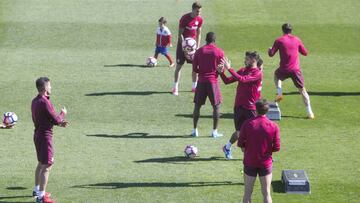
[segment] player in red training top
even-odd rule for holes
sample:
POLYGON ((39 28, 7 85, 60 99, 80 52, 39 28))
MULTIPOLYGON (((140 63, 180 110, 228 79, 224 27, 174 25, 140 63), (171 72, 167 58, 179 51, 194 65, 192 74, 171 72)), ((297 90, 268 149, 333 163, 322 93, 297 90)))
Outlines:
POLYGON ((68 123, 65 119, 65 115, 67 114, 67 110, 63 107, 60 114, 56 113, 52 104, 50 100, 51 88, 50 81, 48 77, 42 77, 36 80, 36 86, 38 91, 38 95, 32 100, 31 108, 32 114, 32 119, 34 123, 35 128, 34 133, 34 143, 35 145, 38 163, 37 167, 35 171, 35 187, 33 193, 33 197, 36 197, 36 203, 51 203, 56 202, 50 198, 50 193, 45 193, 46 188, 51 167, 54 161, 54 151, 52 138, 53 136, 53 125, 57 125, 63 127, 67 127, 68 123))
POLYGON ((243 202, 251 202, 251 197, 254 185, 257 175, 259 175, 263 197, 263 202, 268 203, 272 202, 270 191, 272 178, 272 153, 280 150, 280 133, 279 128, 276 123, 269 120, 265 115, 269 109, 269 104, 264 100, 256 101, 256 106, 257 116, 244 122, 241 129, 239 138, 237 143, 244 153, 243 163, 244 167, 244 191, 243 202))
POLYGON ((252 118, 256 116, 256 109, 255 105, 256 101, 260 98, 262 85, 262 80, 263 74, 261 69, 258 66, 257 68, 260 57, 258 53, 254 51, 255 52, 246 52, 245 57, 245 67, 240 69, 236 72, 231 66, 230 61, 226 58, 222 60, 222 62, 218 68, 218 70, 221 74, 220 76, 225 84, 230 84, 236 82, 238 82, 234 108, 234 123, 236 131, 232 135, 230 139, 227 144, 223 147, 223 151, 227 159, 232 159, 231 151, 231 147, 237 140, 239 136, 242 124, 248 119, 252 118), (230 77, 226 77, 224 73, 224 67, 229 71, 231 75, 230 77))
POLYGON ((303 101, 306 107, 307 114, 309 119, 313 119, 315 117, 310 104, 310 98, 308 94, 304 85, 304 79, 301 70, 300 66, 299 53, 307 57, 308 52, 299 38, 291 34, 292 32, 292 26, 287 23, 282 25, 283 36, 276 39, 272 47, 268 51, 269 56, 273 57, 278 50, 280 53, 280 64, 279 68, 275 72, 274 77, 275 85, 277 89, 277 93, 276 102, 280 102, 283 98, 282 89, 282 81, 291 78, 294 84, 298 89, 301 95, 302 95, 303 101))
POLYGON ((155 58, 157 59, 159 54, 161 54, 165 56, 168 60, 170 65, 170 67, 173 67, 175 64, 173 62, 172 58, 168 52, 169 52, 168 49, 169 46, 172 47, 172 45, 171 41, 172 35, 169 29, 166 25, 167 21, 164 17, 162 17, 158 20, 159 26, 157 29, 156 46, 154 57, 155 58))
MULTIPOLYGON (((200 3, 196 2, 192 4, 192 12, 186 14, 182 16, 179 23, 179 27, 178 40, 176 54, 176 61, 177 63, 174 76, 174 85, 172 91, 173 95, 178 95, 178 85, 180 77, 181 69, 185 62, 191 63, 191 61, 186 58, 182 47, 182 40, 189 37, 195 39, 197 43, 197 48, 201 47, 200 46, 201 36, 201 28, 203 23, 203 19, 200 15, 202 7, 200 3)), ((196 92, 195 91, 197 83, 197 74, 194 72, 192 72, 192 82, 193 80, 192 88, 192 92, 196 92)))
POLYGON ((218 48, 215 43, 216 37, 215 33, 209 32, 206 36, 206 45, 203 46, 196 51, 193 62, 193 71, 199 74, 199 81, 196 90, 194 100, 195 105, 194 109, 193 118, 194 128, 192 132, 193 138, 198 136, 197 124, 199 119, 201 106, 205 104, 207 96, 212 104, 213 110, 213 129, 211 135, 214 139, 215 138, 223 136, 217 131, 220 115, 220 105, 222 101, 222 98, 218 81, 218 77, 217 66, 221 63, 221 59, 224 57, 224 53, 222 49, 218 48))

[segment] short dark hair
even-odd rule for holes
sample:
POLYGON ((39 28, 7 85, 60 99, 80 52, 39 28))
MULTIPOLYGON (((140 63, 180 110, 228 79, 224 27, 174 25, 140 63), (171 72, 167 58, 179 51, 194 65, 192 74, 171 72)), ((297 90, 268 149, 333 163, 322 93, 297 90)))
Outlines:
POLYGON ((46 89, 45 88, 46 83, 50 81, 51 80, 47 77, 41 77, 37 79, 36 82, 36 87, 39 93, 40 92, 42 91, 46 89))
POLYGON ((286 23, 282 25, 282 29, 283 33, 288 34, 292 32, 292 28, 291 24, 287 23, 286 23))
POLYGON ((206 40, 207 44, 209 44, 215 42, 216 38, 216 36, 214 32, 208 32, 206 36, 206 40))
POLYGON ((162 17, 157 21, 162 23, 165 24, 167 23, 167 21, 165 17, 162 17))
POLYGON ((192 4, 192 9, 198 9, 202 8, 202 5, 197 1, 192 4))
POLYGON ((261 115, 265 115, 268 112, 269 108, 269 104, 266 99, 261 99, 263 100, 258 100, 256 103, 256 108, 257 114, 261 115))
POLYGON ((255 59, 257 61, 259 61, 260 57, 260 55, 255 51, 246 51, 245 56, 248 57, 255 59))
POLYGON ((263 64, 263 61, 260 57, 257 62, 257 66, 260 68, 263 64))

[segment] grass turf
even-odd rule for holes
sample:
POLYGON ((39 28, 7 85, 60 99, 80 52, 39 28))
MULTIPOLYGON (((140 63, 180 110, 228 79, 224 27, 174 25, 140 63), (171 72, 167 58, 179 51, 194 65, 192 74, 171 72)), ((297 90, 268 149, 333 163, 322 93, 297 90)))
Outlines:
MULTIPOLYGON (((55 129, 56 162, 50 176, 48 188, 58 202, 238 202, 243 194, 242 167, 240 150, 234 150, 235 161, 224 161, 221 148, 233 131, 231 115, 236 85, 222 86, 224 100, 220 130, 225 134, 224 138, 214 140, 208 137, 211 129, 211 109, 208 105, 203 108, 199 126, 200 138, 192 139, 187 137, 192 127, 191 113, 193 108, 189 65, 184 66, 179 98, 168 94, 172 84, 173 70, 168 68, 165 59, 161 57, 159 67, 152 69, 141 68, 145 58, 153 54, 154 32, 159 16, 168 17, 169 26, 176 38, 177 19, 190 9, 192 1, 58 1, 0 1, 0 55, 1 59, 0 100, 0 112, 15 111, 21 120, 14 130, 0 130, 0 202, 33 202, 30 196, 33 185, 33 173, 36 161, 32 140, 33 126, 29 109, 31 100, 36 94, 33 81, 39 76, 46 75, 52 79, 53 93, 52 100, 58 110, 63 105, 68 107, 70 125, 68 129, 55 129), (200 150, 200 157, 192 161, 186 161, 181 157, 183 148, 188 144, 195 144, 200 150)), ((360 174, 358 157, 359 111, 356 107, 360 97, 359 86, 360 45, 360 16, 357 11, 359 4, 357 0, 335 1, 239 1, 231 0, 203 1, 204 33, 213 29, 218 35, 218 45, 223 48, 236 67, 242 64, 244 50, 259 50, 265 61, 263 97, 274 98, 272 75, 278 63, 278 56, 272 59, 265 55, 267 48, 280 33, 280 25, 287 20, 294 25, 295 33, 300 36, 310 52, 309 56, 301 59, 306 85, 310 92, 316 119, 312 121, 303 119, 305 111, 300 98, 290 81, 284 82, 284 90, 287 94, 280 107, 285 118, 280 123, 282 139, 282 151, 275 155, 273 198, 274 202, 356 202, 359 198, 358 178, 360 174), (311 179, 312 195, 285 195, 279 186, 281 169, 305 169, 311 179)), ((262 199, 258 181, 254 190, 253 198, 256 203, 262 199)), ((175 47, 170 51, 175 57, 175 47)))

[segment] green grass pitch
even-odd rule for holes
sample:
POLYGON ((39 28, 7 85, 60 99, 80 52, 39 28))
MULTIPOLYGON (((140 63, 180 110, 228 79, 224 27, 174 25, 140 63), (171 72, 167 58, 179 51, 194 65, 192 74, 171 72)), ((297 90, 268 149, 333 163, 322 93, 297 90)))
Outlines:
MULTIPOLYGON (((203 107, 199 125, 200 138, 188 138, 192 125, 193 94, 189 92, 191 88, 190 65, 183 68, 179 97, 169 95, 173 78, 173 69, 168 68, 166 58, 160 58, 158 67, 151 69, 118 65, 125 64, 142 65, 147 57, 153 54, 157 19, 161 16, 168 17, 168 25, 176 39, 178 18, 191 9, 191 0, 75 0, 1 0, 0 8, 0 112, 15 111, 21 119, 14 130, 0 130, 0 202, 34 202, 31 198, 36 160, 32 139, 33 131, 30 109, 31 99, 37 94, 33 83, 37 77, 46 75, 51 78, 53 89, 52 101, 59 111, 62 104, 68 107, 70 125, 68 129, 55 128, 55 163, 49 179, 48 190, 58 202, 239 202, 243 193, 241 151, 235 148, 233 161, 224 161, 221 149, 233 131, 232 110, 236 85, 222 86, 224 101, 221 111, 224 115, 221 120, 219 130, 226 135, 220 139, 209 138, 212 124, 210 105, 203 107), (200 149, 199 157, 193 161, 183 161, 183 149, 188 144, 193 144, 200 149)), ((275 94, 272 75, 278 63, 278 56, 270 59, 266 54, 267 49, 281 33, 280 27, 283 22, 292 22, 295 34, 300 36, 309 51, 309 56, 301 58, 302 67, 316 119, 306 120, 305 108, 291 81, 284 82, 284 92, 288 93, 280 105, 284 118, 279 124, 281 129, 282 149, 275 156, 272 196, 274 202, 358 202, 360 198, 359 123, 360 79, 360 1, 310 0, 211 0, 203 1, 204 33, 214 31, 218 34, 217 44, 223 48, 235 67, 243 65, 243 53, 247 50, 258 50, 265 60, 263 97, 273 99, 275 94), (286 195, 278 188, 282 169, 303 169, 307 171, 312 187, 312 195, 286 195)), ((262 197, 258 181, 254 188, 253 202, 262 202, 262 197)), ((175 46, 170 51, 175 58, 175 46)))

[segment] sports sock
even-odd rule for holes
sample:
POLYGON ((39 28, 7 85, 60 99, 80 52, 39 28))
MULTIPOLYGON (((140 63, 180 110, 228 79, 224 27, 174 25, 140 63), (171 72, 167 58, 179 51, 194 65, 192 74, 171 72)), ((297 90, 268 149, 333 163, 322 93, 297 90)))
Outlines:
POLYGON ((277 95, 280 95, 278 96, 282 95, 282 88, 281 87, 277 87, 277 95))
POLYGON ((38 196, 41 200, 45 195, 45 191, 39 191, 39 196, 38 196))
POLYGON ((309 115, 313 114, 312 109, 310 103, 306 108, 307 114, 309 115))
POLYGON ((213 129, 212 132, 212 134, 217 134, 218 133, 217 129, 213 129))
POLYGON ((34 188, 34 191, 38 192, 40 188, 39 184, 38 186, 37 184, 34 188))
POLYGON ((230 141, 228 141, 228 142, 225 146, 226 149, 229 150, 230 150, 232 145, 230 141))
POLYGON ((197 86, 197 82, 193 82, 192 84, 192 88, 195 89, 197 86))
POLYGON ((178 89, 178 82, 174 82, 174 88, 177 89, 178 89))

